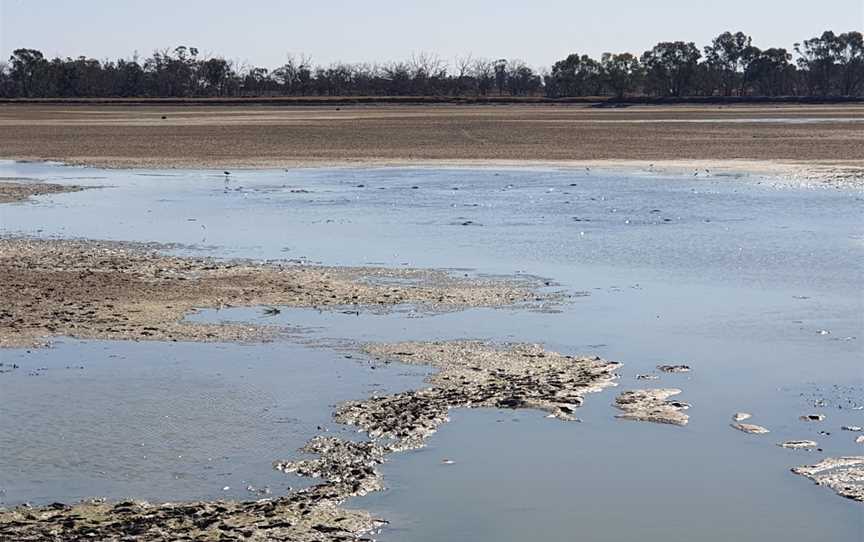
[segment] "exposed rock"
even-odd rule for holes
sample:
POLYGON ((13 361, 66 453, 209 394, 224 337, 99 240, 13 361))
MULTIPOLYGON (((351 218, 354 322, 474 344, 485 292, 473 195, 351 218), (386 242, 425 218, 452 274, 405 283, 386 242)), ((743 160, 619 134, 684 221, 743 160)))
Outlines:
POLYGON ((864 435, 856 437, 855 442, 860 444, 864 444, 864 435))
POLYGON ((771 432, 766 428, 758 425, 745 423, 732 423, 730 426, 740 431, 751 434, 763 434, 771 432))
POLYGON ((864 456, 847 456, 849 457, 829 458, 825 459, 816 464, 796 467, 791 469, 793 473, 809 478, 817 484, 831 489, 841 496, 864 503, 864 456))
POLYGON ((680 394, 682 390, 671 388, 665 389, 646 389, 626 391, 619 394, 615 401, 615 406, 624 411, 623 415, 618 413, 617 418, 639 421, 645 421, 678 425, 682 426, 688 424, 689 416, 683 412, 691 406, 685 402, 667 400, 669 397, 680 394))
POLYGON ((861 426, 851 425, 845 425, 847 426, 842 426, 841 429, 845 431, 856 432, 860 432, 863 430, 861 426))
POLYGON ((810 440, 791 440, 779 443, 778 446, 785 448, 794 449, 801 449, 814 448, 818 446, 817 442, 810 440))
POLYGON ((743 412, 738 412, 733 415, 732 419, 737 422, 743 421, 751 418, 753 416, 749 413, 743 412))
POLYGON ((824 420, 826 416, 822 414, 811 414, 809 415, 803 415, 798 418, 802 421, 815 422, 820 422, 824 420))

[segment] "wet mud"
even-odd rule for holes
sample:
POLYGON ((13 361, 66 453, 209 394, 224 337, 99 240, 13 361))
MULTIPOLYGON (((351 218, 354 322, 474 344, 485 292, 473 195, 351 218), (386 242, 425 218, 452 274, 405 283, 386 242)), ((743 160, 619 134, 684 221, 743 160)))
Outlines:
POLYGON ((244 341, 265 339, 279 333, 277 329, 236 325, 195 324, 183 321, 185 315, 198 308, 268 305, 325 308, 349 307, 356 310, 387 311, 408 305, 426 311, 445 311, 471 307, 540 306, 561 299, 557 294, 537 292, 548 283, 531 277, 487 278, 467 278, 436 270, 326 267, 285 262, 226 261, 201 258, 184 258, 163 254, 158 246, 110 242, 0 238, 0 297, 5 301, 0 311, 0 347, 26 347, 43 345, 50 336, 68 336, 85 339, 187 341, 244 341))
POLYGON ((40 182, 22 179, 6 179, 0 178, 0 204, 25 201, 33 197, 48 194, 52 194, 76 192, 84 190, 88 187, 40 182))

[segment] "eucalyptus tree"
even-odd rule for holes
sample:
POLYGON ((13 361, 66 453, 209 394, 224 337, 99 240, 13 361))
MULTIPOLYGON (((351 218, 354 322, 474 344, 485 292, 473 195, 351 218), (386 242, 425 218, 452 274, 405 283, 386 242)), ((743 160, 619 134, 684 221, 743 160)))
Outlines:
POLYGON ((642 55, 641 61, 646 71, 646 86, 658 95, 680 97, 689 94, 701 54, 693 42, 676 41, 676 42, 660 42, 653 48, 642 55))
POLYGON ((644 74, 643 67, 638 58, 629 53, 611 54, 613 53, 604 53, 601 58, 600 65, 600 70, 604 83, 613 93, 616 98, 622 98, 629 92, 634 92, 641 85, 644 74))

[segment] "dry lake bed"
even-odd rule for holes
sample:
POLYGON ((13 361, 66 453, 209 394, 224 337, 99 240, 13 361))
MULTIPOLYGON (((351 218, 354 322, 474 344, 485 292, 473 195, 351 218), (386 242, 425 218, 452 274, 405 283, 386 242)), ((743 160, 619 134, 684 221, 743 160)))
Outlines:
POLYGON ((763 541, 862 540, 863 530, 864 341, 864 194, 857 183, 825 183, 743 171, 664 171, 632 167, 374 167, 248 170, 130 170, 0 161, 7 202, 0 207, 3 304, 0 310, 0 540, 142 539, 335 540, 364 536, 381 540, 763 541))

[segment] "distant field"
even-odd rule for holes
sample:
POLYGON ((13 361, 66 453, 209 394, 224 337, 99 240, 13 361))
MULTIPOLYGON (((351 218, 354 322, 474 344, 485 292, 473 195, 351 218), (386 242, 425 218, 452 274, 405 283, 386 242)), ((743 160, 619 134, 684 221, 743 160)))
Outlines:
POLYGON ((0 159, 48 159, 111 167, 270 167, 348 163, 669 161, 673 160, 794 162, 860 164, 864 161, 864 104, 659 105, 633 105, 626 107, 593 107, 587 104, 525 104, 461 105, 445 104, 311 105, 300 107, 152 104, 148 105, 14 104, 0 104, 0 159))

